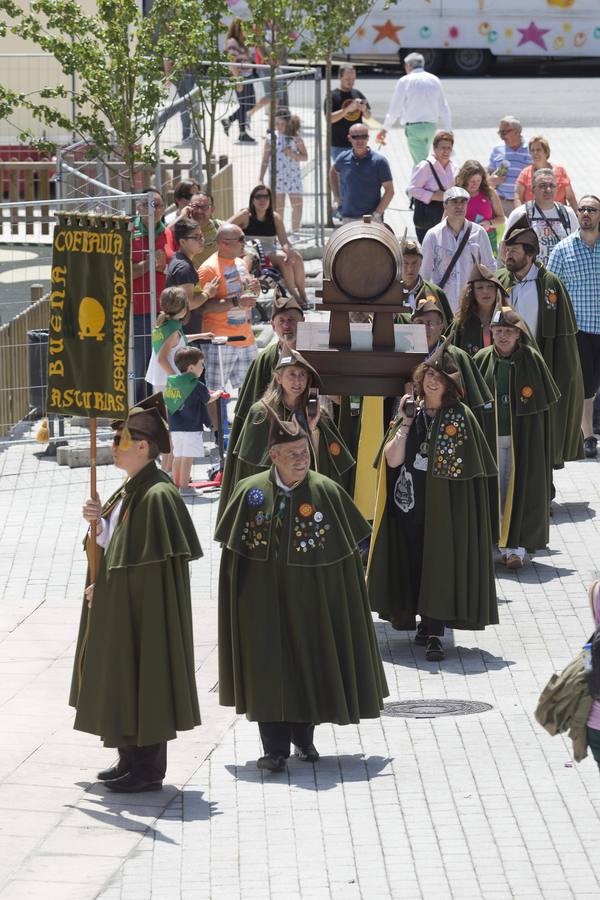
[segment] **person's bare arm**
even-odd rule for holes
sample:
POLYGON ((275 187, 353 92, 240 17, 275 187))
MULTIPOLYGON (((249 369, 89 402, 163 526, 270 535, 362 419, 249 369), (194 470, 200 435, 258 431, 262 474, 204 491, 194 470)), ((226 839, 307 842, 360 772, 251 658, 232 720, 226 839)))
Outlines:
POLYGON ((570 183, 569 183, 565 191, 565 199, 568 205, 572 208, 575 213, 577 213, 578 203, 572 187, 570 183))
POLYGON ((374 211, 376 215, 382 215, 385 210, 389 205, 394 195, 393 181, 388 181, 383 183, 382 187, 384 192, 379 203, 374 211))
POLYGON ((270 138, 265 141, 264 147, 263 154, 261 162, 259 178, 259 183, 264 183, 265 176, 270 157, 270 138))
POLYGON ((158 362, 162 369, 169 375, 176 374, 175 370, 171 366, 168 361, 168 355, 172 349, 176 346, 180 339, 180 331, 176 331, 170 335, 160 348, 158 355, 158 362))
POLYGON ((340 187, 339 176, 337 171, 334 166, 331 166, 329 175, 330 177, 330 185, 334 200, 336 204, 339 204, 340 198, 340 187))
POLYGON ((243 229, 248 226, 249 218, 249 209, 244 209, 239 212, 235 214, 227 220, 229 223, 237 225, 243 229))
POLYGON ((286 255, 289 250, 289 243, 287 234, 283 220, 277 212, 273 213, 276 231, 276 235, 283 250, 286 255))
POLYGON ((497 228, 505 223, 505 217, 502 205, 499 197, 495 190, 491 189, 491 199, 493 210, 493 217, 491 221, 491 225, 496 228, 497 228))

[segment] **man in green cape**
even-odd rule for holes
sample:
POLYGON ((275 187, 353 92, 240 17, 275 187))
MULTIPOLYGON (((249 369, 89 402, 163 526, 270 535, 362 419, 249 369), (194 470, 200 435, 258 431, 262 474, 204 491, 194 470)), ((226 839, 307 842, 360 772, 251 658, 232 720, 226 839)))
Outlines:
POLYGON ((414 377, 421 394, 430 367, 443 379, 443 403, 435 410, 428 410, 426 393, 415 417, 410 418, 403 412, 407 396, 403 398, 399 414, 385 437, 378 461, 378 489, 367 575, 368 591, 372 609, 399 630, 414 629, 416 614, 422 616, 415 642, 427 645, 427 660, 441 660, 445 656, 439 639, 445 628, 476 630, 498 622, 492 550, 488 479, 496 473, 495 463, 482 432, 471 410, 457 399, 463 391, 462 379, 456 363, 444 345, 418 368, 414 377), (394 442, 408 448, 399 467, 388 464, 384 450, 394 442))
POLYGON ((531 553, 546 546, 549 538, 550 492, 552 476, 551 444, 552 440, 552 415, 560 396, 557 386, 537 348, 532 344, 527 327, 516 311, 509 307, 498 307, 491 321, 493 345, 478 352, 474 359, 496 400, 497 418, 497 441, 492 447, 498 461, 498 473, 492 507, 496 509, 500 500, 501 524, 499 543, 503 562, 510 570, 523 567, 526 551, 531 553))
POLYGON ((402 281, 403 303, 413 311, 424 301, 435 302, 441 309, 446 322, 446 327, 451 323, 453 316, 449 302, 443 290, 432 282, 424 280, 420 274, 423 257, 421 247, 417 241, 403 239, 401 245, 403 260, 402 281))
MULTIPOLYGON (((129 411, 127 420, 112 422, 115 433, 113 451, 116 465, 129 475, 125 483, 102 507, 98 498, 89 498, 84 507, 84 517, 95 532, 96 578, 86 587, 69 702, 76 708, 75 729, 101 736, 106 747, 118 748, 118 764, 97 774, 110 790, 128 793, 161 789, 166 770, 166 742, 177 737, 177 731, 191 729, 201 724, 195 679, 189 571, 189 562, 203 555, 191 518, 172 481, 154 464, 158 454, 171 450, 162 395, 157 393, 129 411)), ((91 552, 89 536, 85 548, 91 552)))
POLYGON ((313 742, 314 725, 328 721, 342 725, 379 717, 387 687, 369 608, 358 544, 371 530, 343 489, 326 477, 309 470, 310 458, 307 435, 295 419, 285 423, 273 416, 268 440, 272 469, 240 481, 217 525, 215 538, 223 544, 219 583, 219 702, 258 722, 265 753, 258 761, 258 768, 281 772, 289 755, 291 741, 300 760, 313 762, 319 758, 313 742))
POLYGON ((276 291, 273 303, 271 324, 277 340, 270 343, 252 362, 247 372, 236 402, 234 419, 231 426, 226 452, 232 453, 235 449, 239 436, 251 406, 261 398, 272 379, 274 370, 282 351, 282 347, 295 348, 298 323, 304 319, 304 313, 297 301, 291 297, 285 297, 276 291))
POLYGON ((578 328, 569 296, 560 279, 552 273, 536 258, 539 252, 538 238, 524 215, 513 224, 505 236, 505 268, 497 269, 496 276, 509 293, 508 302, 525 321, 560 392, 560 399, 553 420, 553 437, 552 460, 554 468, 561 468, 566 461, 583 458, 583 447, 581 431, 581 419, 583 407, 583 384, 576 337, 578 328))

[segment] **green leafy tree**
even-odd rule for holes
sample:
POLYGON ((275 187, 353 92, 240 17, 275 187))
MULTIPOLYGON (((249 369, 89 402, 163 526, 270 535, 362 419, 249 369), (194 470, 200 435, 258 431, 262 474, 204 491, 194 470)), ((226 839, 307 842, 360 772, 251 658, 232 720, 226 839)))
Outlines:
MULTIPOLYGON (((326 164, 328 172, 331 153, 331 130, 330 121, 331 115, 332 67, 333 57, 349 44, 351 36, 348 26, 367 14, 374 5, 374 0, 314 0, 306 18, 307 34, 302 46, 303 52, 308 60, 315 63, 325 63, 325 78, 326 164)), ((330 191, 327 190, 327 221, 331 224, 332 209, 330 191)))
MULTIPOLYGON (((65 75, 76 76, 74 90, 61 84, 47 86, 34 93, 28 94, 0 87, 0 115, 6 118, 18 107, 29 110, 33 118, 46 125, 64 129, 90 144, 89 156, 101 156, 118 161, 133 190, 136 167, 141 163, 155 164, 155 116, 166 95, 163 59, 172 58, 179 64, 179 51, 175 34, 168 24, 178 19, 189 6, 198 6, 197 0, 155 0, 148 15, 143 17, 137 0, 98 0, 96 15, 86 14, 75 0, 33 0, 26 11, 11 0, 0 0, 0 11, 5 15, 4 26, 18 36, 34 42, 39 48, 55 57, 65 75), (72 118, 59 107, 66 98, 74 105, 72 118)), ((19 139, 34 143, 31 132, 22 132, 19 139)))

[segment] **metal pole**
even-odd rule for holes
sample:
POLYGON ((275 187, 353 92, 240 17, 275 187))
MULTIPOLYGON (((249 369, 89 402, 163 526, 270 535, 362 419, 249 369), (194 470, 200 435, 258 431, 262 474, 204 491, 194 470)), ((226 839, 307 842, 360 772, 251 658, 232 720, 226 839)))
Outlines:
POLYGON ((316 190, 318 195, 315 198, 315 239, 318 246, 324 246, 325 238, 323 220, 323 175, 322 144, 321 83, 321 75, 320 68, 317 66, 315 70, 315 112, 316 116, 315 127, 316 190))
POLYGON ((156 307, 157 303, 156 282, 156 262, 155 227, 153 211, 154 195, 151 191, 146 195, 148 208, 148 250, 150 305, 150 313, 151 329, 154 329, 156 321, 156 307))
POLYGON ((162 191, 162 174, 160 154, 160 135, 159 116, 155 114, 154 129, 155 140, 154 147, 154 151, 156 160, 155 171, 155 185, 157 190, 162 191))

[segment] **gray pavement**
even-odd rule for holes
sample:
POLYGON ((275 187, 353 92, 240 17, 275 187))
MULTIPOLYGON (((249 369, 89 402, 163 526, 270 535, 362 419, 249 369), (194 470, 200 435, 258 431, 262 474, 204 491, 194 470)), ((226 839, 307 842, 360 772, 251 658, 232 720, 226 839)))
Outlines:
MULTIPOLYGON (((567 740, 547 736, 531 716, 540 689, 577 651, 591 631, 585 586, 598 575, 600 486, 599 461, 575 462, 556 474, 557 496, 548 549, 517 575, 497 570, 501 624, 482 633, 454 632, 444 664, 428 664, 406 635, 376 624, 392 700, 428 699, 479 700, 493 708, 477 715, 424 719, 385 717, 353 727, 320 726, 315 739, 323 759, 314 766, 291 761, 286 774, 265 776, 254 767, 260 751, 256 726, 217 706, 216 591, 220 549, 212 541, 216 499, 200 497, 190 506, 206 556, 192 566, 197 676, 203 725, 170 745, 168 785, 159 795, 106 796, 94 774, 113 759, 96 738, 72 731, 72 711, 66 706, 85 570, 80 509, 87 494, 87 470, 66 469, 38 455, 38 445, 14 443, 0 455, 0 898, 183 900, 378 898, 566 900, 600 896, 600 775, 591 759, 573 765, 567 740)), ((565 164, 579 190, 587 189, 600 130, 555 129, 548 133, 558 162, 565 164)), ((495 139, 492 128, 457 133, 458 156, 479 156, 495 139)), ((403 133, 394 130, 386 150, 403 186, 408 163, 403 133)), ((99 469, 99 492, 106 498, 121 478, 112 466, 99 469)), ((400 230, 406 216, 398 200, 394 228, 400 230)))

